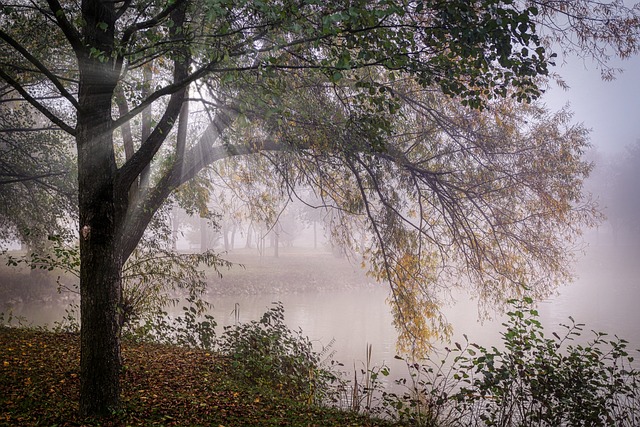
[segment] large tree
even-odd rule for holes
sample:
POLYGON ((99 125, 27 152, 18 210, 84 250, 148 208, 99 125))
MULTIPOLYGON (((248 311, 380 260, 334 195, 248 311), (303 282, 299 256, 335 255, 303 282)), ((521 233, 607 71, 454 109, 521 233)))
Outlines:
MULTIPOLYGON (((570 48, 572 43, 601 59, 607 56, 599 49, 613 47, 615 55, 630 55, 636 48, 638 21, 636 12, 617 2, 605 5, 585 0, 567 2, 339 0, 107 0, 3 0, 0 6, 0 79, 11 89, 12 97, 28 103, 60 130, 74 139, 77 152, 79 234, 81 258, 81 412, 88 415, 105 414, 117 407, 119 401, 121 270, 155 213, 171 193, 210 164, 231 157, 272 151, 283 155, 264 156, 284 178, 285 190, 299 181, 326 187, 318 195, 337 201, 341 211, 369 221, 371 236, 364 250, 374 274, 392 284, 401 325, 418 324, 436 309, 424 287, 436 280, 421 281, 454 264, 464 266, 481 293, 496 295, 549 266, 562 274, 562 244, 555 231, 575 232, 571 225, 584 167, 578 157, 585 140, 558 118, 540 127, 536 109, 517 115, 515 104, 494 101, 504 97, 526 102, 538 97, 552 57, 540 34, 549 35, 570 48), (200 97, 208 121, 187 126, 197 115, 189 113, 187 99, 200 97)), ((335 234, 349 244, 349 233, 335 234)))

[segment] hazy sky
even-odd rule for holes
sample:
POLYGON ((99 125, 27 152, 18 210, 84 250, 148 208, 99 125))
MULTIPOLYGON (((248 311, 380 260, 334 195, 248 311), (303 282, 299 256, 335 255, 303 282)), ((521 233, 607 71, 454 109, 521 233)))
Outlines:
POLYGON ((544 101, 554 110, 569 102, 571 110, 575 112, 574 121, 584 123, 586 127, 592 129, 591 136, 592 143, 603 153, 612 153, 622 151, 624 147, 634 144, 640 137, 640 55, 628 60, 614 62, 616 67, 623 68, 624 72, 613 81, 603 81, 598 70, 591 64, 585 64, 580 60, 575 59, 568 63, 554 68, 572 88, 567 91, 554 87, 545 94, 544 101))

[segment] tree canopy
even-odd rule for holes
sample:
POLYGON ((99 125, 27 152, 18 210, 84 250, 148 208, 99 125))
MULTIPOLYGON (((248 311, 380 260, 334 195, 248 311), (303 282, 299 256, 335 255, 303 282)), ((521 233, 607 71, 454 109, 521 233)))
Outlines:
POLYGON ((122 309, 122 267, 136 247, 151 220, 170 195, 209 166, 233 158, 248 165, 247 175, 294 198, 300 185, 313 188, 324 206, 336 208, 334 239, 361 252, 372 275, 391 284, 395 317, 406 345, 420 349, 420 341, 446 329, 446 322, 438 320, 438 289, 445 287, 445 277, 470 285, 483 300, 497 301, 527 288, 536 295, 544 295, 568 273, 566 243, 595 218, 591 205, 581 203, 581 182, 589 168, 579 157, 588 143, 585 130, 572 125, 567 112, 551 113, 532 102, 540 95, 555 59, 551 43, 563 50, 578 50, 606 64, 607 55, 628 56, 637 52, 638 7, 629 8, 621 1, 603 4, 585 0, 554 2, 519 1, 277 0, 133 0, 111 1, 7 0, 0 5, 0 78, 4 86, 0 102, 20 102, 74 141, 77 155, 82 345, 81 411, 86 414, 104 414, 118 405, 120 356, 118 316, 122 309), (256 161, 263 162, 258 177, 253 168, 256 161))

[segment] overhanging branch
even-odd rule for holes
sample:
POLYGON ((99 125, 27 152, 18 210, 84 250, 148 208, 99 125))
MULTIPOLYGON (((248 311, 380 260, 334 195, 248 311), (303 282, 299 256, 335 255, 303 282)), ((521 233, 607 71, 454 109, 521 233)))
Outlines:
POLYGON ((74 51, 78 54, 86 50, 82 42, 81 35, 68 19, 63 9, 58 0, 47 0, 50 10, 54 14, 57 24, 64 34, 74 51))

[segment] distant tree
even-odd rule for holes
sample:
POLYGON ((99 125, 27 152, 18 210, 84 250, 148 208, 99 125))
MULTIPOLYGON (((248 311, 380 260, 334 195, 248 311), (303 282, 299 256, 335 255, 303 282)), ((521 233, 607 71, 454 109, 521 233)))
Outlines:
MULTIPOLYGON (((578 158, 586 140, 581 130, 565 129, 562 117, 545 117, 542 110, 494 100, 504 97, 528 102, 537 97, 552 58, 540 36, 545 33, 605 60, 601 47, 624 57, 636 50, 638 14, 618 1, 605 5, 584 0, 564 3, 477 1, 428 2, 308 0, 106 1, 10 0, 2 3, 0 22, 0 80, 74 141, 77 152, 81 313, 81 360, 80 411, 86 415, 109 414, 119 403, 121 285, 123 264, 129 259, 153 217, 170 195, 209 164, 234 156, 275 152, 269 159, 288 189, 299 179, 321 187, 342 211, 368 220, 372 238, 365 253, 374 275, 391 283, 399 325, 412 332, 418 313, 434 314, 430 288, 420 280, 433 274, 435 264, 449 272, 450 262, 463 265, 481 295, 491 299, 536 276, 565 272, 563 239, 576 231, 578 220, 589 221, 590 212, 574 210, 584 169, 578 158), (186 101, 200 93, 206 123, 194 122, 186 101), (298 132, 298 109, 308 132, 298 132), (201 130, 197 139, 188 130, 188 123, 201 130), (568 19, 568 26, 555 26, 557 19, 568 19)), ((550 281, 528 282, 542 294, 550 281)))
POLYGON ((302 203, 298 204, 298 216, 300 221, 304 224, 312 227, 313 235, 313 245, 314 249, 318 249, 318 226, 319 224, 322 230, 324 229, 324 222, 328 217, 328 210, 326 206, 324 206, 320 198, 312 190, 303 195, 302 203))
POLYGON ((296 238, 300 237, 304 227, 300 219, 300 213, 297 205, 293 203, 289 203, 278 219, 278 223, 281 227, 280 238, 280 242, 287 247, 292 247, 296 238))

